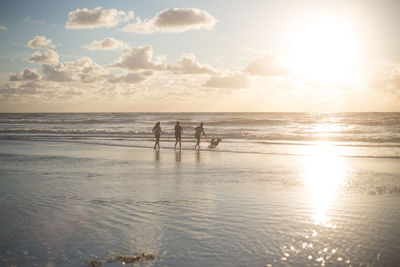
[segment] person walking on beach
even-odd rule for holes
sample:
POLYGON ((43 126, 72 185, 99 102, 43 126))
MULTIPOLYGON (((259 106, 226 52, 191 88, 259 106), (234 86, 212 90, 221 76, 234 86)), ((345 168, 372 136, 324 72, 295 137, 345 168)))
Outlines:
POLYGON ((174 146, 174 148, 175 150, 178 142, 179 142, 179 149, 181 149, 181 137, 183 133, 183 129, 180 125, 180 123, 181 122, 177 121, 175 127, 175 134, 176 142, 174 146))
POLYGON ((160 149, 160 145, 159 142, 160 136, 162 132, 160 125, 160 122, 157 122, 154 127, 153 126, 152 132, 155 136, 156 140, 155 141, 154 148, 155 150, 158 145, 158 149, 160 149))
POLYGON ((204 137, 207 138, 203 128, 203 124, 201 121, 200 125, 195 128, 195 137, 197 141, 195 146, 195 150, 196 148, 200 149, 200 141, 201 133, 203 133, 204 137))

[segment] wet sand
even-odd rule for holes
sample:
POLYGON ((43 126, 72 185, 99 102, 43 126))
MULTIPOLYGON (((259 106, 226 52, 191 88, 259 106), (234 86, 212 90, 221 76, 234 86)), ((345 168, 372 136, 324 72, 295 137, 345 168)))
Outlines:
MULTIPOLYGON (((0 266, 22 265, 86 266, 92 261, 145 253, 158 256, 142 264, 146 266, 272 266, 290 265, 295 266, 347 266, 351 265, 394 266, 400 261, 400 159, 342 158, 322 151, 310 156, 264 155, 222 152, 162 149, 158 152, 150 149, 53 142, 4 141, 0 142, 0 266)), ((121 262, 104 262, 101 266, 120 266, 121 262)))

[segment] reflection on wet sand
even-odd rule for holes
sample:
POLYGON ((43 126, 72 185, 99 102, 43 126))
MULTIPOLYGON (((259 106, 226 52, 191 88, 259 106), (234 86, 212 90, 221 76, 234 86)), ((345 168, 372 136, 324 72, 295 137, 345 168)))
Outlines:
POLYGON ((314 208, 313 220, 317 223, 329 227, 331 226, 330 219, 327 215, 328 210, 332 205, 336 198, 339 190, 346 182, 346 166, 338 155, 338 151, 333 147, 328 145, 320 144, 313 148, 304 165, 304 170, 302 174, 303 183, 309 191, 309 195, 314 208))
POLYGON ((196 162, 201 162, 200 151, 201 150, 197 150, 196 153, 196 162))
POLYGON ((175 150, 175 158, 176 162, 180 162, 181 160, 181 150, 175 150))

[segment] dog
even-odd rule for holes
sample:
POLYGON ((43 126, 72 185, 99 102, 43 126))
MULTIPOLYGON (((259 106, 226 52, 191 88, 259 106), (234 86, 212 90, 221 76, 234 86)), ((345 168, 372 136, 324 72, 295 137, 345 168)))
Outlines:
POLYGON ((210 142, 210 143, 209 147, 214 148, 218 146, 218 145, 222 140, 221 138, 215 139, 216 138, 212 138, 210 142))

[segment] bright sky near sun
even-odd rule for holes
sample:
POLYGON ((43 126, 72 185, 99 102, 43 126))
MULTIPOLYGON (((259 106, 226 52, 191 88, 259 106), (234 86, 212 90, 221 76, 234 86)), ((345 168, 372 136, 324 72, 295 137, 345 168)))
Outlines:
POLYGON ((121 1, 56 1, 52 0, 30 1, 13 0, 0 2, 0 112, 156 111, 318 111, 400 111, 400 0, 343 0, 333 1, 323 0, 303 1, 283 0, 259 1, 209 0, 189 1, 165 0, 121 1))

